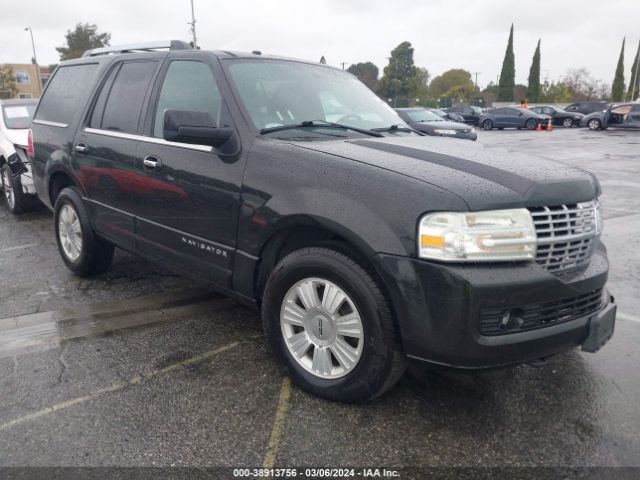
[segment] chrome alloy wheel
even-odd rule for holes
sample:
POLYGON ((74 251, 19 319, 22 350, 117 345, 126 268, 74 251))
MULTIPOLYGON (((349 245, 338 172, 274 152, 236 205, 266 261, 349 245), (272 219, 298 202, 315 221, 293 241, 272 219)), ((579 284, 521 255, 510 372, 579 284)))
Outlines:
POLYGON ((71 205, 65 203, 60 210, 58 224, 58 232, 61 245, 65 255, 70 261, 74 262, 79 258, 82 251, 83 244, 82 235, 82 231, 79 219, 75 210, 71 205))
POLYGON ((280 314, 281 331, 286 345, 294 360, 307 371, 319 378, 328 379, 335 379, 345 376, 355 368, 362 355, 364 343, 364 331, 362 321, 353 301, 339 286, 327 280, 319 278, 306 278, 293 285, 284 297, 280 314))
POLYGON ((2 177, 3 189, 5 197, 10 208, 13 209, 15 205, 15 195, 12 186, 12 181, 8 167, 2 170, 2 177))

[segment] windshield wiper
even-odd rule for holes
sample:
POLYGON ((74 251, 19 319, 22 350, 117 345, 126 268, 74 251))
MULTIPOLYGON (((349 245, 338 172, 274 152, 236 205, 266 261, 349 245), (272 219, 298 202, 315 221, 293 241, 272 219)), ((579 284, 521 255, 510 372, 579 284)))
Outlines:
POLYGON ((409 127, 402 125, 398 124, 394 124, 388 127, 376 128, 370 130, 376 132, 412 132, 424 137, 425 134, 409 127))
POLYGON ((329 122, 322 120, 308 120, 296 124, 284 125, 274 127, 264 128, 260 130, 260 134, 265 134, 275 132, 294 129, 307 128, 336 128, 350 130, 370 136, 377 137, 382 137, 383 135, 374 131, 337 123, 329 122))

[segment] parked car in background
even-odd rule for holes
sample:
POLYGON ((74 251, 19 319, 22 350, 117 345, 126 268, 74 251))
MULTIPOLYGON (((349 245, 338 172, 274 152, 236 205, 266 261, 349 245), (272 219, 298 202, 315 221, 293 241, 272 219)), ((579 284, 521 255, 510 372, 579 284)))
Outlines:
POLYGON ((604 110, 607 106, 607 101, 583 101, 571 104, 563 109, 569 112, 576 112, 581 113, 585 115, 598 111, 604 110))
POLYGON ((400 116, 409 126, 418 131, 435 136, 443 136, 473 140, 477 140, 477 134, 474 127, 461 123, 444 120, 443 118, 424 108, 420 107, 414 108, 400 108, 395 110, 400 116))
POLYGON ((475 106, 471 106, 461 105, 444 109, 445 112, 450 113, 454 113, 460 115, 464 118, 464 122, 475 126, 479 125, 479 119, 482 112, 482 108, 475 106))
POLYGON ((632 129, 640 129, 640 103, 627 103, 610 105, 602 111, 594 112, 584 117, 581 121, 581 126, 586 126, 591 130, 595 130, 611 128, 632 129))
POLYGON ((484 130, 511 128, 535 130, 539 123, 546 125, 548 121, 551 117, 539 114, 529 109, 525 109, 517 107, 502 107, 484 112, 480 117, 479 124, 484 130))
POLYGON ((441 109, 427 108, 427 110, 437 115, 446 120, 449 120, 454 122, 465 123, 464 117, 456 113, 451 112, 451 113, 445 111, 441 109))
POLYGON ((532 111, 551 117, 554 125, 563 126, 567 128, 580 125, 580 121, 584 116, 584 114, 577 112, 569 112, 559 107, 547 105, 549 106, 541 105, 543 106, 536 106, 528 108, 532 111))
POLYGON ((17 156, 15 145, 27 146, 29 130, 37 104, 37 100, 25 99, 15 99, 13 100, 0 100, 0 183, 4 197, 11 212, 17 214, 31 209, 36 203, 36 193, 27 156, 17 156))

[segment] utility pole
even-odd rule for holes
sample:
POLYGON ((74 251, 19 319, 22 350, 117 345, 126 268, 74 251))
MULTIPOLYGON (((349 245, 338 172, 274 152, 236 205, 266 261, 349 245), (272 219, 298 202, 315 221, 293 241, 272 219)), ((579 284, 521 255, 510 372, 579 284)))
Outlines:
POLYGON ((393 98, 392 105, 395 109, 396 105, 398 84, 397 86, 398 79, 393 79, 393 76, 397 75, 397 60, 393 57, 386 57, 389 61, 390 75, 392 79, 393 89, 393 98))
POLYGON ((342 70, 345 70, 345 66, 349 63, 347 62, 340 62, 340 64, 342 68, 342 70))
POLYGON ((38 93, 40 97, 42 93, 42 85, 39 67, 37 60, 36 52, 33 34, 31 27, 25 27, 24 30, 29 31, 32 45, 33 55, 33 63, 35 64, 36 72, 36 79, 38 83, 38 93))
POLYGON ((482 73, 483 72, 474 72, 475 78, 475 85, 477 91, 478 89, 478 75, 482 73))
POLYGON ((197 42, 196 27, 196 20, 194 10, 194 5, 193 0, 190 0, 191 6, 191 11, 192 21, 187 23, 192 26, 191 27, 192 39, 193 44, 193 48, 196 49, 198 48, 197 42))

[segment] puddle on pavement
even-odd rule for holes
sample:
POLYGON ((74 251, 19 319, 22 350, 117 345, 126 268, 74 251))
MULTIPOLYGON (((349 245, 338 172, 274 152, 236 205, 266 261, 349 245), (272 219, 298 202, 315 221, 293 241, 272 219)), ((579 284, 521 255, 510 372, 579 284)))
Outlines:
POLYGON ((52 348, 59 345, 61 341, 104 334, 113 331, 161 322, 176 321, 218 310, 231 308, 236 305, 233 301, 209 290, 204 289, 192 290, 155 295, 120 301, 81 305, 54 311, 43 312, 0 319, 0 358, 14 355, 31 347, 52 348))

